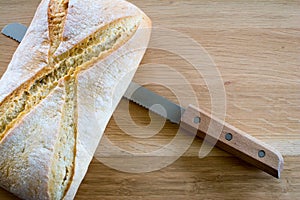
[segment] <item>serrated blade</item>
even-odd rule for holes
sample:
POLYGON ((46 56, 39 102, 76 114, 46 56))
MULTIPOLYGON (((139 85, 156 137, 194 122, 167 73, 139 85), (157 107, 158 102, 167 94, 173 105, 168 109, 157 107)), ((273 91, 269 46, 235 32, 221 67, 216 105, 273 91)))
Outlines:
MULTIPOLYGON (((129 87, 124 95, 124 97, 133 102, 165 118, 174 123, 179 124, 181 120, 181 117, 185 109, 163 97, 143 87, 136 83, 131 82, 129 87)), ((7 36, 19 42, 21 42, 26 32, 27 27, 21 24, 15 23, 11 23, 13 24, 9 24, 3 28, 2 33, 7 36)))
POLYGON ((159 115, 164 117, 170 121, 174 123, 179 124, 181 120, 181 117, 185 109, 176 104, 161 96, 155 93, 136 83, 132 82, 131 82, 129 87, 124 95, 124 97, 133 102, 146 108, 159 115))
POLYGON ((1 33, 19 42, 21 42, 27 30, 27 27, 21 24, 17 23, 12 23, 7 25, 2 29, 1 33))

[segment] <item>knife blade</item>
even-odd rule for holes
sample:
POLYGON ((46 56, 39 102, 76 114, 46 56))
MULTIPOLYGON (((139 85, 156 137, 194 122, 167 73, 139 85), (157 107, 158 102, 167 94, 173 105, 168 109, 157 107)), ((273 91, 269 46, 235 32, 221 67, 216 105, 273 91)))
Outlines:
POLYGON ((1 33, 17 41, 17 42, 21 42, 23 38, 24 37, 27 30, 27 27, 25 25, 17 23, 12 23, 7 25, 2 29, 1 33))
MULTIPOLYGON (((155 113, 164 117, 172 122, 180 125, 180 127, 192 133, 196 132, 197 136, 202 138, 206 138, 214 144, 216 144, 220 148, 259 168, 273 176, 279 178, 282 170, 284 161, 282 155, 277 150, 257 139, 236 128, 225 122, 224 122, 202 110, 191 105, 186 108, 184 108, 153 92, 133 82, 132 81, 124 96, 124 97, 133 102, 150 110, 155 113), (218 127, 222 126, 222 133, 217 135, 209 132, 208 129, 209 126, 218 127), (165 111, 163 112, 158 106, 153 106, 158 104, 163 107, 165 111)), ((20 24, 15 23, 13 24, 8 24, 2 31, 3 34, 21 43, 21 41, 25 34, 27 27, 20 24)))
POLYGON ((283 157, 277 150, 270 146, 238 129, 225 122, 224 122, 200 109, 190 105, 186 109, 181 107, 180 106, 136 83, 132 82, 124 95, 124 97, 131 101, 148 109, 155 113, 164 117, 174 123, 180 124, 180 127, 192 133, 194 133, 197 129, 197 136, 204 138, 208 136, 208 142, 215 144, 220 148, 259 168, 277 178, 280 178, 281 171, 283 170, 283 157), (221 135, 216 135, 207 131, 210 124, 212 129, 223 126, 221 135), (158 104, 160 105, 165 109, 164 113, 158 106, 153 106, 158 104))

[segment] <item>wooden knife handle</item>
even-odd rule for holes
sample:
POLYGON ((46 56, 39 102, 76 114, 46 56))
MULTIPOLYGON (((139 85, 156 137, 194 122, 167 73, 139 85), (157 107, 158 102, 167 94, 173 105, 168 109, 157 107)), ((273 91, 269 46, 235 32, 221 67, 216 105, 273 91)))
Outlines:
POLYGON ((202 138, 206 137, 207 141, 208 141, 214 144, 217 141, 216 146, 232 154, 257 167, 270 174, 275 177, 280 178, 280 174, 283 168, 283 158, 281 154, 270 146, 223 121, 220 120, 214 117, 202 110, 191 105, 190 105, 184 113, 181 120, 181 127, 189 131, 197 131, 197 136, 202 138), (222 130, 221 134, 213 129, 222 130), (208 126, 212 131, 208 132, 208 126))

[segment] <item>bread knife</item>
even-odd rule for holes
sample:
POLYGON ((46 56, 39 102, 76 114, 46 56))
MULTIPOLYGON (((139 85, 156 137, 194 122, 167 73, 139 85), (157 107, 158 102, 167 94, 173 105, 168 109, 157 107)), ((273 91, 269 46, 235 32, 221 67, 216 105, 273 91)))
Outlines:
POLYGON ((27 27, 24 25, 17 23, 12 23, 7 25, 2 29, 1 33, 8 37, 9 37, 15 40, 20 43, 25 35, 26 31, 27 31, 27 27))
MULTIPOLYGON (((199 137, 207 139, 220 148, 228 152, 253 165, 275 177, 280 178, 281 171, 283 170, 283 165, 284 163, 282 155, 277 150, 270 146, 223 121, 222 121, 199 108, 197 108, 191 105, 186 108, 184 108, 153 92, 133 82, 132 81, 124 96, 126 98, 133 102, 150 110, 153 112, 166 118, 173 123, 179 124, 181 128, 193 133, 196 133, 199 137), (222 131, 220 135, 213 134, 208 132, 209 125, 213 128, 221 127, 222 131), (164 113, 156 106, 158 104, 165 108, 164 113)), ((3 34, 19 42, 21 42, 28 28, 22 24, 14 23, 5 26, 2 31, 3 34)))

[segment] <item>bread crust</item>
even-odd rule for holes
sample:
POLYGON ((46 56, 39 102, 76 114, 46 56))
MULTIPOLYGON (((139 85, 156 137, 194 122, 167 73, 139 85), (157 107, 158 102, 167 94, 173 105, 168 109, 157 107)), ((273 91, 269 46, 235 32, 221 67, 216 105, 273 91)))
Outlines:
POLYGON ((54 145, 59 133, 60 121, 62 113, 61 112, 64 100, 63 89, 63 85, 60 85, 45 99, 38 106, 25 116, 20 122, 16 124, 14 128, 9 131, 8 136, 1 141, 0 150, 0 168, 0 185, 5 189, 13 193, 23 199, 50 199, 48 188, 50 165, 54 150, 54 145))
MULTIPOLYGON (((114 27, 116 23, 123 30, 122 26, 133 26, 134 30, 124 28, 124 34, 115 40, 110 49, 76 67, 70 69, 53 87, 52 91, 36 105, 22 115, 18 116, 12 124, 11 128, 7 129, 0 143, 0 157, 4 158, 0 163, 0 185, 23 199, 73 199, 86 172, 109 120, 118 103, 122 97, 131 81, 144 54, 151 34, 151 21, 143 12, 133 5, 125 1, 119 0, 70 0, 61 35, 61 39, 55 44, 59 44, 53 53, 53 37, 49 32, 49 19, 48 13, 50 0, 43 0, 39 6, 30 26, 22 42, 17 49, 7 70, 0 81, 0 106, 11 98, 11 94, 24 90, 24 85, 58 66, 56 58, 68 53, 72 49, 80 45, 88 37, 106 29, 115 31, 114 27), (52 169, 59 142, 60 134, 65 134, 61 131, 64 115, 64 106, 67 99, 65 89, 69 79, 74 79, 76 94, 74 101, 74 110, 72 115, 74 119, 74 134, 71 134, 74 141, 74 152, 67 152, 65 156, 70 159, 65 163, 66 167, 72 167, 71 171, 66 172, 70 180, 61 197, 57 194, 53 194, 53 188, 56 188, 52 173, 58 173, 52 169), (18 151, 8 152, 9 145, 17 146, 18 151), (26 143, 26 151, 30 156, 25 157, 22 147, 26 143), (11 164, 9 157, 16 158, 11 164), (32 157, 34 158, 34 162, 28 163, 32 157), (27 144, 28 137, 32 142, 27 144), (13 171, 16 167, 20 171, 13 171), (130 25, 131 21, 136 24, 130 25), (71 154, 75 157, 71 159, 71 154)), ((103 42, 110 40, 104 38, 103 42)))
POLYGON ((41 70, 47 66, 48 60, 49 42, 47 10, 48 8, 49 0, 43 0, 40 4, 26 33, 22 41, 16 50, 13 56, 11 61, 8 66, 0 81, 0 102, 3 102, 3 100, 24 83, 30 79, 37 74, 37 72, 41 70))
POLYGON ((66 195, 66 199, 72 199, 75 195, 78 188, 89 166, 83 163, 90 163, 96 150, 100 140, 109 121, 115 109, 130 83, 145 52, 150 34, 151 21, 144 15, 144 19, 140 25, 140 27, 130 41, 121 47, 104 59, 94 65, 94 67, 80 73, 77 80, 78 82, 77 98, 78 106, 78 130, 77 147, 76 160, 85 162, 75 162, 75 171, 74 180, 71 185, 70 189, 66 195), (93 93, 88 91, 96 91, 93 93))

